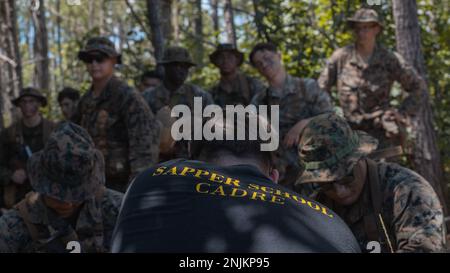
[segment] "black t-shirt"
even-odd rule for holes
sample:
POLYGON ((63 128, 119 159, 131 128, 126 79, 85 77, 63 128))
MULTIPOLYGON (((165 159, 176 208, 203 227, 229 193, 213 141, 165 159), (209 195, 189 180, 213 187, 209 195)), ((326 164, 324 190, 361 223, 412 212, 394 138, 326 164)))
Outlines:
POLYGON ((360 252, 359 247, 352 233, 342 220, 332 211, 322 205, 273 182, 262 174, 257 168, 250 165, 239 165, 223 167, 198 161, 173 160, 158 165, 143 172, 133 182, 125 195, 112 240, 112 252, 238 252, 242 253, 255 252, 360 252))

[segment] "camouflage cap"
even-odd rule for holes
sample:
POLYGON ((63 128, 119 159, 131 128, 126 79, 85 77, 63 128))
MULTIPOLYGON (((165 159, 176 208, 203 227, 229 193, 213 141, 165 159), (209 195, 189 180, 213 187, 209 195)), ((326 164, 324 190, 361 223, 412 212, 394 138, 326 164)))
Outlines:
POLYGON ((353 131, 344 119, 334 113, 327 113, 312 118, 305 128, 301 136, 298 147, 298 151, 300 163, 304 168, 304 171, 297 181, 297 183, 319 182, 329 182, 338 180, 351 173, 353 167, 358 160, 362 157, 369 154, 377 148, 378 142, 376 139, 361 131, 353 131))
POLYGON ((45 96, 41 94, 41 92, 37 89, 32 87, 28 87, 23 89, 22 89, 19 95, 16 99, 12 100, 12 103, 16 106, 18 106, 20 100, 24 97, 29 96, 37 98, 41 102, 44 107, 47 105, 47 100, 45 96))
POLYGON ((347 19, 347 24, 348 22, 349 27, 353 28, 354 24, 359 22, 364 23, 371 22, 376 23, 382 28, 383 28, 383 24, 382 24, 378 14, 375 10, 371 9, 364 8, 357 10, 353 16, 347 19))
POLYGON ((182 47, 169 47, 165 49, 164 54, 162 60, 157 63, 161 64, 165 64, 178 62, 179 63, 185 63, 194 66, 196 65, 193 61, 187 49, 182 47))
POLYGON ((226 51, 230 52, 234 54, 238 60, 238 66, 239 66, 243 63, 244 59, 244 54, 237 49, 233 44, 227 43, 222 43, 224 44, 219 44, 216 49, 213 53, 209 55, 210 62, 217 66, 216 62, 218 57, 221 52, 226 51))
POLYGON ((105 183, 104 166, 104 160, 100 151, 96 149, 93 141, 86 130, 76 124, 69 122, 63 122, 53 131, 42 150, 32 155, 28 162, 27 168, 31 185, 35 191, 62 201, 73 202, 82 202, 95 196, 103 187, 105 183))
POLYGON ((92 53, 98 51, 96 52, 101 52, 108 56, 109 57, 117 57, 117 61, 119 65, 120 64, 122 63, 121 56, 116 50, 114 45, 108 38, 104 37, 93 37, 95 38, 90 38, 87 42, 86 46, 81 50, 78 53, 78 58, 83 61, 92 53))

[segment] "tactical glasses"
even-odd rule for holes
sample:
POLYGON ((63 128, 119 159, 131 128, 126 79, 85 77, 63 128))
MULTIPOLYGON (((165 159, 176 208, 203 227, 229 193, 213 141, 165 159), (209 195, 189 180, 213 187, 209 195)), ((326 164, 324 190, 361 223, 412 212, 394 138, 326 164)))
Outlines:
POLYGON ((98 63, 102 63, 109 57, 103 54, 92 54, 85 56, 82 60, 83 62, 89 64, 93 63, 94 61, 98 63))

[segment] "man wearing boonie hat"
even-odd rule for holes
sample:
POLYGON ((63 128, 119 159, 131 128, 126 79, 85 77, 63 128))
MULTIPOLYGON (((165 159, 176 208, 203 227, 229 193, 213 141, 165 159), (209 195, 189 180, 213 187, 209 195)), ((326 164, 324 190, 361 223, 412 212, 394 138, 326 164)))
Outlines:
POLYGON ((88 92, 80 99, 77 111, 72 119, 88 131, 97 147, 103 154, 105 160, 106 186, 124 193, 130 180, 141 171, 147 167, 157 162, 159 145, 159 124, 140 94, 132 88, 124 81, 114 76, 114 66, 122 62, 121 55, 117 52, 113 43, 105 37, 95 37, 88 40, 86 45, 78 54, 79 59, 84 62, 92 80, 92 85, 88 92))
MULTIPOLYGON (((194 105, 194 97, 200 97, 202 100, 202 104, 203 108, 213 103, 211 95, 194 84, 184 83, 188 77, 190 68, 196 65, 193 61, 189 52, 186 48, 174 46, 175 47, 167 47, 164 52, 163 57, 158 63, 164 67, 164 77, 162 83, 157 87, 153 89, 144 91, 143 96, 154 113, 155 115, 163 108, 167 106, 170 110, 176 105, 187 105, 193 113, 194 105)), ((189 155, 187 142, 183 141, 179 141, 173 146, 174 150, 173 156, 172 158, 183 157, 187 158, 189 155)), ((163 158, 167 160, 171 158, 163 158)))
POLYGON ((363 250, 373 250, 368 244, 371 240, 378 242, 383 252, 438 252, 443 251, 445 242, 442 207, 436 193, 428 182, 422 177, 413 171, 394 163, 375 162, 367 156, 377 148, 377 140, 362 131, 352 130, 347 122, 342 118, 333 113, 327 113, 313 118, 309 121, 301 135, 298 147, 299 159, 304 171, 298 179, 297 184, 304 184, 311 183, 317 194, 316 199, 337 213, 350 227, 363 250))
POLYGON ((50 136, 43 150, 33 155, 28 162, 28 172, 33 190, 20 202, 12 209, 6 212, 0 219, 0 252, 68 252, 72 250, 82 252, 103 252, 108 251, 111 237, 123 195, 124 194, 105 188, 104 161, 101 152, 95 148, 95 144, 87 131, 71 122, 61 122, 50 136), (74 249, 68 247, 70 242, 75 243, 74 249))
POLYGON ((10 208, 24 197, 27 192, 31 190, 26 169, 26 164, 29 157, 34 153, 42 149, 55 125, 52 121, 46 119, 40 114, 39 109, 47 104, 47 98, 36 88, 29 87, 21 90, 20 95, 11 102, 20 109, 22 115, 21 119, 14 123, 1 133, 0 140, 0 209, 2 210, 10 208))
POLYGON ((412 66, 405 61, 398 53, 389 51, 377 42, 377 38, 383 29, 383 25, 377 12, 372 9, 363 8, 356 11, 354 15, 347 19, 348 26, 353 32, 355 40, 354 44, 337 49, 327 62, 318 80, 320 87, 330 93, 335 86, 339 100, 339 105, 342 109, 345 117, 353 129, 365 131, 379 140, 378 158, 397 158, 405 152, 406 142, 406 127, 410 116, 415 114, 421 103, 421 93, 425 87, 425 83, 412 66), (398 108, 390 105, 390 92, 394 82, 398 82, 409 95, 398 108))
POLYGON ((240 71, 239 69, 244 60, 244 54, 237 49, 234 45, 226 43, 218 45, 216 49, 209 57, 210 61, 219 69, 221 78, 219 82, 211 89, 211 93, 216 104, 220 105, 222 108, 226 105, 242 105, 246 106, 250 104, 251 99, 257 94, 264 91, 266 88, 262 82, 255 78, 247 75, 240 71))

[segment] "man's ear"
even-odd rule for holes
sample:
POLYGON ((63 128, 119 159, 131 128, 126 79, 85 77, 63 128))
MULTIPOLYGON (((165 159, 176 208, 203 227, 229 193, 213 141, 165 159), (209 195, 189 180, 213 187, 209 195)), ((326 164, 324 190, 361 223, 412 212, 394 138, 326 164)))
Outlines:
POLYGON ((276 184, 278 184, 279 176, 279 171, 277 169, 273 169, 270 171, 269 178, 276 184))

